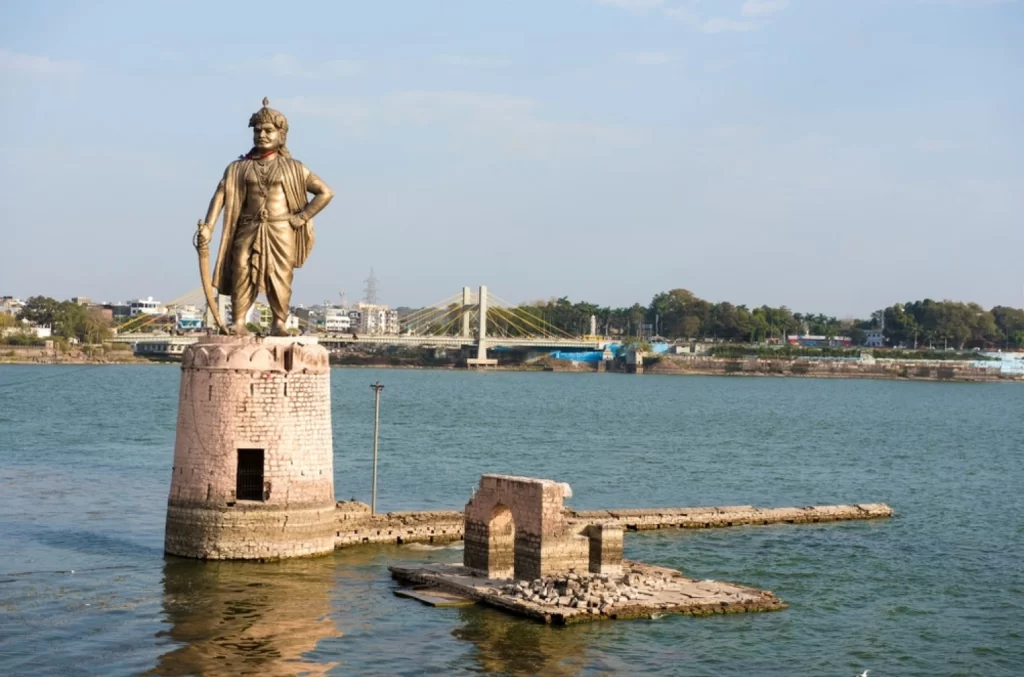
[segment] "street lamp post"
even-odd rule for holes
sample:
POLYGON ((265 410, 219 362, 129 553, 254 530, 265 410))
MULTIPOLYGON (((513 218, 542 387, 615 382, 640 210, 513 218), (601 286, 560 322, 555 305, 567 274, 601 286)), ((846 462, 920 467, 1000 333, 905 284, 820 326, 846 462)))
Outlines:
POLYGON ((380 395, 380 391, 385 387, 378 382, 370 386, 375 392, 374 427, 373 438, 373 457, 372 480, 371 514, 376 514, 377 484, 378 437, 379 425, 380 395))

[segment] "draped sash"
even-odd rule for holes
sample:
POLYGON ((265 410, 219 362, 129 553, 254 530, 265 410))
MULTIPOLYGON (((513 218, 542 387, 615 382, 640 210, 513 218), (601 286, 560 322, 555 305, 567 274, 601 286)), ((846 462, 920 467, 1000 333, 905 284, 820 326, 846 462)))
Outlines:
MULTIPOLYGON (((231 163, 225 171, 223 179, 224 191, 223 226, 222 235, 213 277, 213 286, 222 294, 230 295, 235 276, 248 271, 232 271, 231 254, 232 246, 246 195, 245 175, 252 160, 243 158, 231 163)), ((296 214, 307 206, 308 200, 302 163, 295 159, 279 156, 276 161, 290 214, 296 214)), ((295 258, 291 263, 293 268, 300 268, 305 262, 312 250, 315 239, 312 218, 295 232, 295 258)))

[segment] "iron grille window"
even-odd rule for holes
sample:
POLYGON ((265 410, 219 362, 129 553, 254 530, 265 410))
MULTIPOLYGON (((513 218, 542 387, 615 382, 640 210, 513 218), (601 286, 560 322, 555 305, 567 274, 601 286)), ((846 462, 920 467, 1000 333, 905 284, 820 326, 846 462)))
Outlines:
POLYGON ((251 500, 260 501, 264 500, 263 492, 264 482, 263 478, 264 462, 264 449, 238 449, 238 457, 236 487, 236 499, 241 500, 251 500))

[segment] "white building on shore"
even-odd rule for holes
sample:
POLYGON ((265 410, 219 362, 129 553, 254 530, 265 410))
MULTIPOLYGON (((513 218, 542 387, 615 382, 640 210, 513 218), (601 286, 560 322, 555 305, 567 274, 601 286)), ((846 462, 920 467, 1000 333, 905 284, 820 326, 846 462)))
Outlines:
POLYGON ((0 296, 0 313, 8 314, 16 316, 21 311, 25 304, 22 300, 11 296, 0 296))
POLYGON ((368 335, 397 335, 400 331, 400 325, 397 311, 384 305, 361 302, 355 305, 359 313, 358 333, 368 335))
POLYGON ((324 329, 328 334, 343 333, 350 333, 352 325, 348 310, 344 308, 339 308, 329 307, 324 309, 324 329))
POLYGON ((27 321, 23 321, 15 326, 0 329, 0 336, 31 335, 39 339, 48 339, 52 337, 52 327, 49 325, 41 325, 33 324, 27 321))
POLYGON ((165 309, 161 305, 159 301, 155 301, 151 295, 145 299, 140 298, 129 301, 127 305, 129 306, 129 315, 132 317, 142 314, 154 315, 164 313, 165 309))

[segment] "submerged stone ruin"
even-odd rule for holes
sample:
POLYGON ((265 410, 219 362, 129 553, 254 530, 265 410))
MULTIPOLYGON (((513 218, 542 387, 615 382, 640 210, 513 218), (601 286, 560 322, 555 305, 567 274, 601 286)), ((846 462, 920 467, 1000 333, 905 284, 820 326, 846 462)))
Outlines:
POLYGON ((514 578, 530 580, 569 570, 587 571, 597 573, 618 573, 622 559, 622 527, 612 524, 579 522, 567 519, 564 510, 563 499, 571 496, 570 485, 549 480, 513 476, 488 474, 481 477, 479 488, 467 504, 465 510, 465 547, 464 566, 490 578, 514 578))
POLYGON ((420 591, 434 590, 487 604, 548 623, 565 624, 596 619, 649 617, 661 613, 705 614, 779 610, 787 606, 770 592, 728 583, 687 579, 677 570, 622 559, 622 526, 613 520, 595 521, 568 518, 562 501, 572 493, 568 485, 548 480, 502 475, 483 475, 478 489, 465 508, 465 544, 463 565, 389 566, 394 578, 417 586, 420 591))

